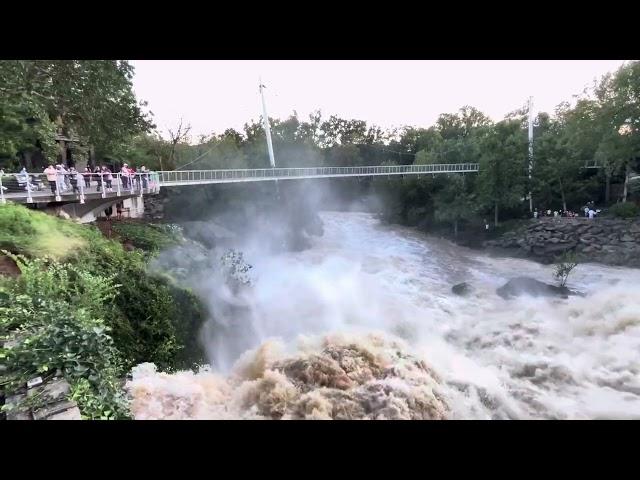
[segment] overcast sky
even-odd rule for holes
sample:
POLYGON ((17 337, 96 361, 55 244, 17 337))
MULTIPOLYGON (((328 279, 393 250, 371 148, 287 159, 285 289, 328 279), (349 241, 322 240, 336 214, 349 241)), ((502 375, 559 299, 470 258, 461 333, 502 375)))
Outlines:
POLYGON ((229 126, 241 131, 245 122, 260 118, 261 108, 258 77, 267 87, 265 93, 269 117, 287 118, 295 109, 301 119, 306 119, 312 111, 320 109, 326 119, 331 113, 347 119, 356 118, 387 128, 409 125, 427 127, 433 124, 440 113, 454 112, 464 105, 474 106, 495 120, 524 105, 531 94, 534 98, 534 110, 552 112, 560 102, 571 99, 594 80, 622 65, 622 61, 347 61, 197 61, 137 60, 131 62, 135 67, 134 88, 138 98, 148 101, 159 131, 165 136, 167 128, 175 127, 181 117, 192 126, 193 141, 201 134, 221 133, 229 126))

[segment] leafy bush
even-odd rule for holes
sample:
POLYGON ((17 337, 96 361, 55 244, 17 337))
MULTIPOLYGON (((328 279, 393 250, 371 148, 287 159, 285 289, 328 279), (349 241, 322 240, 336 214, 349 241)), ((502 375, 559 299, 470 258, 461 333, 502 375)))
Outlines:
POLYGON ((180 241, 181 235, 181 230, 173 225, 154 224, 128 223, 114 223, 112 227, 115 232, 125 240, 131 241, 134 246, 150 253, 155 253, 180 241))
POLYGON ((83 395, 79 405, 82 414, 87 418, 128 418, 128 410, 126 402, 119 385, 118 376, 124 372, 119 352, 115 347, 104 320, 105 304, 114 298, 117 286, 111 278, 91 274, 68 264, 60 264, 44 259, 29 260, 23 257, 14 257, 21 270, 19 279, 3 282, 0 298, 0 336, 14 340, 15 344, 3 351, 6 370, 1 380, 9 392, 17 390, 28 380, 36 376, 51 377, 59 370, 74 388, 82 384, 83 395))
POLYGON ((610 214, 616 217, 623 218, 631 218, 640 215, 640 208, 633 203, 629 202, 622 203, 618 203, 612 206, 609 210, 610 214))
POLYGON ((560 257, 560 262, 555 266, 554 273, 554 277, 560 282, 560 286, 563 287, 565 286, 567 281, 570 274, 578 265, 575 253, 571 252, 567 252, 560 257))
MULTIPOLYGON (((127 252, 120 243, 105 238, 97 228, 57 218, 19 206, 0 206, 0 247, 31 257, 41 257, 53 252, 38 247, 42 244, 40 237, 51 234, 78 241, 77 247, 58 255, 36 261, 23 258, 21 266, 27 273, 15 280, 4 280, 7 287, 0 295, 5 303, 0 313, 3 331, 19 330, 24 322, 29 323, 31 318, 46 318, 41 309, 57 308, 66 313, 61 317, 60 336, 68 335, 67 325, 75 322, 75 310, 96 312, 99 304, 100 314, 92 314, 106 330, 102 332, 110 338, 123 372, 140 362, 153 362, 163 369, 186 368, 203 360, 204 354, 197 343, 198 333, 207 316, 201 302, 189 291, 173 283, 170 278, 148 273, 145 252, 135 251, 127 252), (106 282, 113 287, 108 297, 103 297, 105 290, 101 282, 106 282), (58 263, 62 257, 66 263, 62 265, 58 263)), ((85 402, 85 408, 92 418, 97 418, 96 405, 106 405, 102 413, 108 410, 114 415, 121 411, 96 397, 85 402)), ((157 226, 147 229, 138 230, 154 231, 166 238, 179 239, 180 231, 172 226, 157 226)), ((87 341, 102 342, 106 339, 91 339, 95 332, 87 326, 87 341)), ((83 398, 86 387, 81 384, 77 387, 78 398, 83 398)), ((52 368, 48 359, 38 358, 39 364, 52 368)), ((58 331, 46 330, 54 339, 58 331)), ((60 364, 54 355, 54 363, 58 368, 60 364)), ((87 362, 94 362, 89 356, 87 362)), ((83 357, 84 351, 77 354, 83 357)))

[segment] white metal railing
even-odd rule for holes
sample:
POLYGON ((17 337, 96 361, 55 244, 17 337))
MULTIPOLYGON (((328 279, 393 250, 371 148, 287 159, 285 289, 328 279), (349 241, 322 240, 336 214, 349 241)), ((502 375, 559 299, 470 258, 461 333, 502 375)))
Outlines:
POLYGON ((160 192, 159 175, 155 172, 133 173, 126 174, 119 172, 60 172, 38 173, 0 174, 0 203, 4 203, 8 200, 30 203, 41 201, 78 201, 83 204, 87 195, 93 198, 101 198, 150 194, 160 192))
POLYGON ((480 166, 476 163, 461 163, 456 164, 404 165, 391 166, 313 167, 201 170, 166 171, 124 174, 120 172, 56 172, 54 181, 52 174, 38 173, 0 174, 0 202, 5 203, 7 199, 34 203, 34 201, 51 201, 51 196, 57 201, 77 201, 84 203, 86 195, 106 197, 126 195, 157 193, 162 186, 170 186, 278 180, 332 177, 410 175, 478 172, 480 166))
POLYGON ((477 172, 480 166, 476 163, 456 164, 406 165, 392 166, 326 167, 304 167, 282 168, 208 170, 170 171, 157 172, 160 186, 173 186, 195 184, 224 183, 252 181, 277 180, 330 177, 363 176, 398 175, 456 173, 477 172))

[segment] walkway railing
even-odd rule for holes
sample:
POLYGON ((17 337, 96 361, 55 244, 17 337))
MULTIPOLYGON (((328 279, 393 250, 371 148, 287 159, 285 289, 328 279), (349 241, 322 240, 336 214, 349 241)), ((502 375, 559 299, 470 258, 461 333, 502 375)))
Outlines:
POLYGON ((460 173, 476 172, 480 169, 478 163, 406 165, 392 166, 322 167, 207 170, 167 171, 125 174, 121 173, 58 172, 52 180, 44 173, 25 173, 0 175, 0 203, 5 203, 7 199, 28 203, 54 201, 77 201, 84 203, 86 195, 92 194, 92 198, 96 198, 99 194, 102 198, 125 195, 157 193, 162 186, 172 186, 225 183, 315 178, 381 176, 460 173))
POLYGON ((160 186, 172 186, 202 184, 295 179, 331 177, 369 176, 457 173, 477 172, 479 168, 477 163, 457 164, 405 165, 397 166, 374 166, 340 167, 277 168, 255 169, 196 170, 182 171, 158 171, 160 186))
POLYGON ((86 195, 95 198, 101 198, 150 194, 159 192, 159 176, 156 172, 123 174, 122 173, 56 172, 55 177, 50 175, 51 179, 44 173, 33 173, 5 174, 0 175, 0 203, 4 203, 8 200, 12 200, 29 203, 49 201, 78 201, 85 204, 86 195))

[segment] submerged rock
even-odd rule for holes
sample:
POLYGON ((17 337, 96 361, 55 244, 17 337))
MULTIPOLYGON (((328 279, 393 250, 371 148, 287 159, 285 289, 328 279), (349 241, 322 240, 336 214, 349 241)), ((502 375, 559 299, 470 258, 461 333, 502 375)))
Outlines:
POLYGON ((551 297, 568 298, 569 295, 577 295, 578 293, 573 291, 566 287, 560 287, 549 284, 527 277, 517 277, 510 280, 495 291, 498 295, 505 299, 523 295, 530 295, 536 297, 542 296, 545 297, 551 297))
POLYGON ((471 293, 472 293, 473 289, 471 285, 470 284, 466 282, 462 282, 462 283, 457 284, 452 287, 452 293, 457 294, 455 295, 465 296, 471 293))

